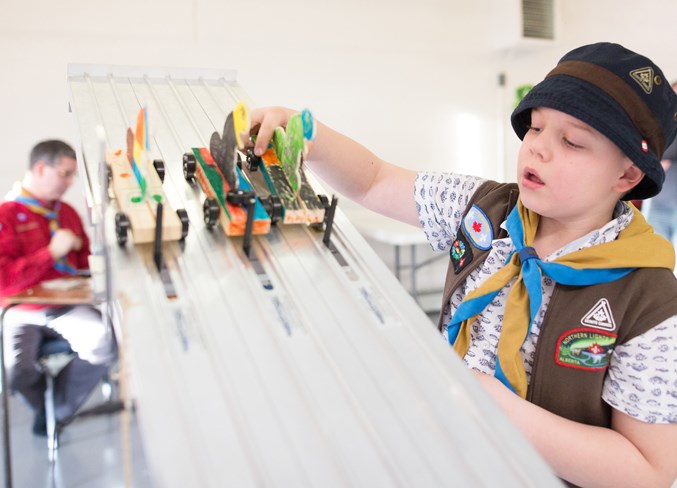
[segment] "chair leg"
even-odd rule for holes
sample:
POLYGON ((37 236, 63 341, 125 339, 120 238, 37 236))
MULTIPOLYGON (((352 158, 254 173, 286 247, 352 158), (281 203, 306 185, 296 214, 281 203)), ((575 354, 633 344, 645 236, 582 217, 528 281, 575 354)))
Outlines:
POLYGON ((110 371, 107 371, 102 380, 101 389, 104 402, 111 402, 113 395, 113 383, 111 378, 110 371))
POLYGON ((50 462, 54 462, 57 456, 58 442, 58 434, 55 417, 54 396, 54 378, 46 371, 45 375, 47 387, 45 391, 45 413, 46 419, 47 439, 48 455, 50 462))

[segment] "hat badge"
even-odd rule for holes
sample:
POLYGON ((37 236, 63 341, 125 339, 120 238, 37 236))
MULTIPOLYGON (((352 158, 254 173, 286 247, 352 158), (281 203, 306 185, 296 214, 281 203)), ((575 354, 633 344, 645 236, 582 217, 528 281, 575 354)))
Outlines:
POLYGON ((635 69, 629 73, 632 79, 636 81, 646 94, 651 94, 653 89, 654 79, 654 71, 652 67, 645 67, 643 68, 635 69))

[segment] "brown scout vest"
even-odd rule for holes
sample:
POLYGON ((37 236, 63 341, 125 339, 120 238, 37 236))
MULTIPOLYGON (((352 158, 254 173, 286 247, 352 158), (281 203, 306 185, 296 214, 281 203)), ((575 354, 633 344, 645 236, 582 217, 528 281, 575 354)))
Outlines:
MULTIPOLYGON (((587 286, 576 286, 556 285, 539 334, 532 373, 527 392, 527 400, 565 418, 585 424, 607 427, 611 425, 611 407, 602 400, 601 395, 607 368, 584 369, 569 365, 561 365, 560 349, 565 342, 577 337, 576 329, 616 336, 615 344, 622 344, 643 333, 677 313, 677 282, 671 270, 658 268, 642 268, 630 273, 624 277, 613 282, 587 286), (616 326, 614 330, 602 331, 582 325, 581 320, 602 298, 607 300, 616 326)), ((490 181, 480 186, 469 202, 466 212, 475 204, 487 215, 494 229, 496 239, 507 237, 507 231, 499 227, 517 202, 518 193, 517 184, 502 184, 490 181)), ((462 283, 470 272, 483 262, 489 250, 483 251, 473 246, 470 239, 466 239, 472 248, 473 259, 477 264, 466 266, 456 275, 451 262, 448 268, 442 305, 446 307, 454 290, 462 283)), ((442 316, 437 327, 442 330, 442 316)), ((647 252, 639 248, 636 252, 647 252)))

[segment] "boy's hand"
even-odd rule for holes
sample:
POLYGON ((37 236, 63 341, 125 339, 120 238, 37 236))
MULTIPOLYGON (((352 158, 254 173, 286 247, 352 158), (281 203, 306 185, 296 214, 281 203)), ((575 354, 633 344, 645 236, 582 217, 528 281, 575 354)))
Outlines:
POLYGON ((59 229, 53 235, 48 246, 49 251, 53 259, 56 260, 60 259, 71 251, 74 250, 80 250, 82 246, 82 239, 76 236, 71 230, 65 229, 59 229))
POLYGON ((250 140, 246 144, 251 148, 253 144, 255 155, 260 156, 265 152, 272 138, 275 128, 280 127, 285 128, 289 119, 297 111, 282 107, 267 107, 253 110, 250 115, 250 135, 256 135, 256 140, 254 144, 250 140))

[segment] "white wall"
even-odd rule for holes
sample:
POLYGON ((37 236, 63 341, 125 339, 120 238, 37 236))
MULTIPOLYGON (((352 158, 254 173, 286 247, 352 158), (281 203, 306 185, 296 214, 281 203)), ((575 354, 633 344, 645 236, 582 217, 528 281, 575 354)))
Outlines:
MULTIPOLYGON (((609 39, 645 53, 662 65, 669 77, 677 77, 676 36, 677 1, 649 0, 640 3, 618 0, 558 0, 559 40, 553 47, 499 51, 491 46, 497 30, 510 27, 496 8, 519 0, 416 0, 337 0, 333 2, 264 0, 243 2, 203 0, 119 0, 111 3, 98 0, 3 0, 0 16, 0 130, 2 145, 0 194, 23 174, 29 149, 38 140, 56 136, 75 144, 75 123, 67 111, 66 65, 70 62, 112 64, 233 68, 246 91, 259 105, 278 104, 312 109, 318 118, 362 142, 387 159, 412 168, 455 169, 510 180, 518 142, 506 124, 518 84, 538 81, 564 52, 580 44, 609 39), (499 72, 506 72, 509 86, 501 91, 496 80, 499 72), (469 134, 458 133, 458 125, 471 130, 469 134)), ((69 200, 79 199, 77 192, 69 192, 69 200)))
MULTIPOLYGON (((0 106, 4 115, 0 120, 3 148, 1 193, 23 174, 29 148, 39 139, 56 136, 74 142, 74 122, 67 112, 66 64, 70 62, 91 63, 236 68, 240 82, 258 105, 277 104, 311 108, 317 117, 365 143, 385 157, 411 167, 448 166, 460 144, 452 139, 453 116, 462 110, 478 115, 487 134, 495 133, 495 73, 486 48, 479 15, 487 10, 488 0, 473 2, 422 0, 417 2, 344 0, 326 4, 306 0, 245 2, 193 0, 150 1, 126 0, 110 2, 72 0, 58 3, 39 0, 4 0, 0 38, 0 106)), ((476 166, 487 173, 491 156, 489 148, 475 148, 482 156, 476 166)))

